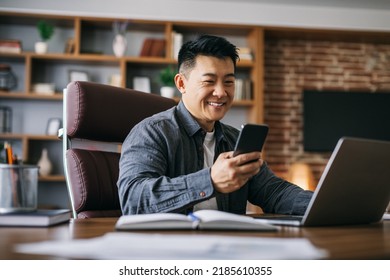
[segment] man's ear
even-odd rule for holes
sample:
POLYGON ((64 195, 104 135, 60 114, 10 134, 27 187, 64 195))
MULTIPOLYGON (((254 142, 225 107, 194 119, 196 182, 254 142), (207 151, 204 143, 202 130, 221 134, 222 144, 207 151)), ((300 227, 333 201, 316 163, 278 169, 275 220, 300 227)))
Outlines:
POLYGON ((174 79, 175 83, 176 86, 179 91, 183 94, 185 94, 185 78, 183 74, 179 73, 177 74, 176 74, 174 79))

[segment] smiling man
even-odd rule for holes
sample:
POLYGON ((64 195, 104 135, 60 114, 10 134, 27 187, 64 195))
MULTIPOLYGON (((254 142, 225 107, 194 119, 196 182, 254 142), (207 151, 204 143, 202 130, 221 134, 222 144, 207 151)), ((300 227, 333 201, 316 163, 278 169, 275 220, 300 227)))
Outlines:
POLYGON ((240 131, 220 122, 232 105, 234 94, 236 63, 238 59, 237 48, 222 37, 203 35, 193 41, 186 42, 179 51, 178 66, 179 72, 175 77, 175 83, 183 98, 176 107, 150 117, 141 122, 131 130, 122 147, 118 185, 121 206, 123 214, 133 214, 167 212, 187 213, 199 209, 215 209, 240 214, 245 214, 248 201, 261 207, 265 213, 303 214, 313 192, 306 191, 274 175, 267 165, 261 158, 261 153, 255 152, 232 157, 234 146, 240 131))

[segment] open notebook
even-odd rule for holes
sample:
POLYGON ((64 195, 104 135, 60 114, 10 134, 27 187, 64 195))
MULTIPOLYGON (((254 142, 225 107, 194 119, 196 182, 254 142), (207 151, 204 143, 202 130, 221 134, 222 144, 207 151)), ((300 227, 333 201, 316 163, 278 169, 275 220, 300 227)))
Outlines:
POLYGON ((381 221, 390 200, 390 142, 346 137, 342 137, 338 142, 327 164, 316 189, 305 213, 303 216, 290 216, 268 215, 261 216, 258 218, 271 224, 301 226, 315 226, 361 224, 375 223, 381 221))

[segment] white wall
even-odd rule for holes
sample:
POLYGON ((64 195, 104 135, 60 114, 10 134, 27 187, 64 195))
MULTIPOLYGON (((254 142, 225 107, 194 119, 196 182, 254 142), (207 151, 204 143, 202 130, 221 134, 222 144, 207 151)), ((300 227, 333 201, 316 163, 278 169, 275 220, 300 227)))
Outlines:
POLYGON ((257 3, 251 2, 244 3, 239 1, 229 2, 218 1, 174 0, 68 0, 0 0, 0 10, 9 11, 31 12, 68 15, 86 15, 102 17, 113 17, 141 19, 207 22, 260 25, 265 26, 279 26, 330 29, 364 30, 371 31, 390 31, 390 10, 349 8, 343 8, 337 7, 333 8, 314 6, 295 6, 257 3))

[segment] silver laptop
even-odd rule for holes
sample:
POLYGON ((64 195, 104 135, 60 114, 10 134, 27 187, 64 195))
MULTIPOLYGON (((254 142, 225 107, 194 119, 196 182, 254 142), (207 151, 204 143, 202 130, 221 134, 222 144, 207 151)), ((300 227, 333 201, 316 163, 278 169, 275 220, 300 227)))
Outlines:
POLYGON ((282 225, 305 226, 319 226, 365 224, 380 222, 389 203, 390 199, 390 142, 346 137, 342 137, 338 142, 327 164, 316 189, 305 213, 303 216, 291 216, 265 215, 258 218, 273 224, 282 225))

